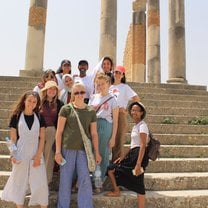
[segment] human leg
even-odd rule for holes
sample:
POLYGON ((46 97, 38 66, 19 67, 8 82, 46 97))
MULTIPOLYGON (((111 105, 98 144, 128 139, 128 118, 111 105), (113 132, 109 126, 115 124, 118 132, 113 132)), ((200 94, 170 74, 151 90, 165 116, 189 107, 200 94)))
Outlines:
POLYGON ((19 208, 24 208, 24 205, 20 205, 16 204, 16 207, 19 208))
POLYGON ((105 196, 111 196, 116 197, 120 196, 120 191, 118 186, 117 185, 114 173, 116 171, 114 170, 108 170, 108 175, 111 181, 113 187, 113 191, 106 193, 105 196))
POLYGON ((118 127, 115 141, 115 145, 113 149, 113 150, 112 154, 113 153, 112 157, 113 155, 113 160, 114 160, 123 155, 123 146, 125 142, 125 137, 126 139, 125 135, 127 130, 127 117, 126 113, 120 112, 119 111, 118 123, 118 127))
POLYGON ((101 176, 102 180, 104 180, 106 173, 107 168, 109 164, 109 150, 108 146, 109 140, 111 136, 112 132, 112 123, 109 123, 107 120, 103 119, 98 119, 97 126, 98 131, 99 145, 99 151, 102 158, 102 160, 100 164, 101 170, 101 176))
POLYGON ((33 161, 31 161, 29 175, 29 182, 31 193, 30 202, 29 200, 29 205, 34 205, 38 204, 44 207, 47 207, 48 203, 48 194, 49 196, 48 190, 48 186, 46 172, 45 165, 43 162, 40 166, 36 167, 33 167, 33 161))
POLYGON ((138 208, 145 208, 145 195, 139 194, 137 196, 137 200, 138 208))
POLYGON ((73 150, 67 150, 63 149, 62 152, 64 159, 65 157, 66 163, 66 164, 60 167, 60 179, 58 197, 58 201, 57 208, 69 208, 70 206, 71 191, 73 176, 75 168, 75 163, 76 159, 77 151, 73 150))
POLYGON ((55 135, 56 131, 55 127, 48 127, 46 128, 45 137, 44 154, 45 161, 46 167, 47 176, 48 184, 52 181, 53 174, 54 160, 54 150, 53 152, 52 147, 55 141, 55 135))
POLYGON ((81 208, 93 208, 92 191, 92 186, 90 178, 87 164, 87 160, 85 151, 79 150, 77 154, 76 162, 76 166, 78 178, 78 207, 81 208))

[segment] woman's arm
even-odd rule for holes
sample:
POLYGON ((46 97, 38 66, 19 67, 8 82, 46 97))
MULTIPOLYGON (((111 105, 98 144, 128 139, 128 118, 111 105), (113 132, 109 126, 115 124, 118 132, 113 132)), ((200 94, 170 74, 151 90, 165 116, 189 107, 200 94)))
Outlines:
POLYGON ((45 127, 41 127, 40 129, 39 138, 39 142, 38 149, 34 157, 33 156, 34 163, 33 161, 33 166, 36 167, 40 165, 41 161, 41 157, 44 149, 45 137, 45 127))
POLYGON ((141 166, 142 162, 145 152, 146 146, 146 142, 147 134, 145 133, 140 133, 140 148, 138 157, 137 162, 135 168, 135 174, 138 175, 142 173, 141 170, 141 166))
POLYGON ((10 137, 13 144, 16 144, 17 140, 17 132, 16 128, 11 127, 10 130, 10 137))
POLYGON ((62 140, 62 136, 66 121, 66 118, 61 116, 59 116, 58 119, 58 121, 56 133, 56 148, 55 159, 58 164, 61 164, 63 158, 61 152, 61 146, 62 140))
POLYGON ((118 120, 119 108, 117 107, 113 109, 112 112, 113 122, 112 122, 113 124, 112 129, 112 133, 111 137, 109 141, 109 148, 112 149, 115 145, 115 141, 117 130, 118 124, 118 120))
POLYGON ((132 100, 135 102, 139 102, 140 101, 140 97, 137 95, 136 95, 132 97, 132 100))
POLYGON ((98 141, 97 127, 97 123, 95 122, 91 122, 90 127, 90 131, 92 139, 93 147, 94 147, 96 162, 99 164, 100 163, 102 159, 99 152, 98 141))

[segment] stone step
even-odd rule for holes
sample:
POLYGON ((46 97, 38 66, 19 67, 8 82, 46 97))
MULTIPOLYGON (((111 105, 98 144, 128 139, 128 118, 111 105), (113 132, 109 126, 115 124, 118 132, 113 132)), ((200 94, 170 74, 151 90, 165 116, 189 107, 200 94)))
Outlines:
POLYGON ((189 89, 198 90, 203 90, 207 91, 207 86, 203 85, 202 87, 202 85, 198 85, 176 84, 169 84, 163 83, 159 84, 153 83, 142 83, 132 82, 128 82, 128 86, 129 85, 134 88, 138 87, 147 88, 162 88, 169 89, 167 88, 174 89, 181 89, 185 90, 189 89))
MULTIPOLYGON (((203 208, 208 208, 208 190, 189 190, 185 191, 183 190, 181 191, 146 191, 146 207, 151 208, 194 208, 198 207, 203 208)), ((120 197, 104 197, 105 192, 101 194, 93 196, 93 200, 94 208, 113 208, 137 208, 137 194, 133 192, 129 191, 122 191, 120 197)), ((49 198, 49 204, 48 208, 55 208, 57 199, 57 193, 52 193, 49 198)), ((5 208, 15 208, 14 204, 3 201, 0 200, 0 207, 5 208)), ((77 208, 77 194, 72 194, 71 201, 71 208, 77 208)), ((28 203, 29 195, 26 199, 26 203, 28 203)), ((33 206, 33 208, 40 208, 37 206, 33 206)), ((26 205, 25 208, 29 208, 26 205)), ((0 195, 1 196, 2 191, 0 195)))
POLYGON ((148 107, 161 107, 161 108, 170 106, 171 107, 189 108, 208 108, 208 103, 201 101, 197 101, 191 100, 193 101, 176 100, 155 100, 147 99, 143 99, 142 101, 145 106, 148 107))
MULTIPOLYGON (((150 124, 148 125, 150 130, 153 134, 163 134, 161 133, 167 134, 165 133, 171 134, 175 134, 177 128, 177 134, 208 134, 208 129, 207 125, 194 125, 176 124, 150 124)), ((134 125, 133 123, 129 123, 128 126, 128 130, 130 133, 134 125)))
MULTIPOLYGON (((197 90, 192 88, 186 89, 170 88, 152 87, 142 87, 138 86, 133 88, 138 94, 143 93, 148 93, 167 94, 175 94, 194 95, 208 95, 208 92, 205 90, 197 90)), ((24 82, 24 86, 21 82, 4 81, 0 86, 1 86, 1 92, 4 93, 9 93, 14 92, 14 88, 16 90, 20 90, 20 92, 24 92, 22 91, 33 89, 34 87, 38 82, 34 81, 30 82, 24 82)))
MULTIPOLYGON (((205 118, 205 116, 197 116, 195 117, 191 116, 169 115, 171 116, 165 115, 147 115, 147 118, 146 116, 145 120, 148 125, 153 124, 171 124, 169 125, 176 124, 185 124, 185 125, 189 124, 190 121, 192 121, 197 118, 197 119, 201 119, 205 118)), ((4 116, 9 115, 8 117, 2 118, 2 114, 0 117, 0 129, 4 129, 8 128, 9 123, 10 119, 9 118, 10 114, 7 114, 5 110, 4 112, 5 112, 4 116)), ((131 123, 132 123, 132 119, 128 116, 128 122, 131 123)), ((7 107, 11 109, 11 106, 7 107)), ((206 116, 207 119, 208 117, 208 116, 206 116)))
MULTIPOLYGON (((206 145, 161 145, 160 148, 160 157, 163 158, 202 158, 207 157, 208 159, 208 145, 204 146, 206 145)), ((0 148, 0 154, 6 154, 4 153, 8 152, 6 145, 3 151, 0 148)), ((131 145, 124 145, 125 151, 126 152, 129 150, 130 146, 131 145)))
POLYGON ((188 89, 169 88, 163 88, 157 87, 153 88, 147 87, 143 87, 137 86, 139 87, 133 87, 134 91, 138 93, 139 96, 141 92, 142 93, 151 93, 155 94, 153 93, 160 94, 173 94, 190 95, 206 95, 207 97, 208 93, 206 90, 202 90, 188 89))
POLYGON ((170 173, 179 172, 208 172, 208 158, 160 158, 156 161, 150 161, 149 165, 147 169, 147 172, 152 173, 162 173, 166 172, 170 173))
MULTIPOLYGON (((188 158, 193 158, 191 157, 197 158, 208 157, 208 145, 204 146, 206 145, 161 145, 160 152, 160 157, 165 158, 177 158, 181 157, 188 158)), ((5 141, 0 141, 0 154, 3 155, 9 155, 9 151, 5 141)), ((125 145, 125 148, 128 149, 130 145, 125 145)))
POLYGON ((196 95, 186 95, 170 94, 168 96, 168 94, 146 93, 138 92, 139 94, 140 99, 141 97, 141 101, 146 100, 144 99, 159 100, 169 100, 186 101, 196 101, 207 102, 208 100, 208 96, 196 95))
MULTIPOLYGON (((190 117, 193 116, 193 117, 202 116, 208 115, 208 108, 189 108, 171 107, 158 107, 148 106, 146 107, 148 115, 159 115, 167 117, 170 117, 175 115, 186 116, 190 117)), ((1 118, 7 118, 10 116, 11 112, 10 110, 6 109, 0 109, 0 112, 1 118)))
POLYGON ((30 83, 29 84, 22 86, 24 87, 20 87, 14 86, 16 87, 12 86, 14 87, 10 86, 12 87, 2 87, 1 89, 1 93, 12 94, 14 94, 14 92, 18 94, 21 94, 29 90, 34 90, 32 89, 36 86, 30 83))
MULTIPOLYGON (((145 184, 146 190, 151 191, 156 191, 183 190, 188 190, 193 189, 191 190, 202 189, 206 189, 208 188, 207 184, 208 178, 208 173, 206 172, 201 172, 203 173, 197 172, 189 173, 183 172, 185 173, 145 173, 145 184)), ((11 173, 10 172, 6 172, 0 171, 0 189, 1 191, 4 187, 11 173)))
MULTIPOLYGON (((147 172, 151 173, 176 172, 208 172, 208 158, 160 158, 156 161, 150 161, 149 165, 147 169, 147 172)), ((11 171, 11 167, 10 156, 6 155, 0 155, 0 163, 1 171, 11 171)))
MULTIPOLYGON (((160 144, 167 145, 208 145, 208 134, 155 134, 154 132, 154 136, 162 143, 160 144)), ((129 144, 130 142, 130 133, 127 133, 126 136, 126 143, 129 144)))

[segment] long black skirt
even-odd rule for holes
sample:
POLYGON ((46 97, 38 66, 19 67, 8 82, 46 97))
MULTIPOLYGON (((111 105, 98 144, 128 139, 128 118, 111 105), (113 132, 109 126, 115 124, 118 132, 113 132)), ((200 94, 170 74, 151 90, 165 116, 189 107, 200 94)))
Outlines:
MULTIPOLYGON (((144 177, 144 173, 140 174, 139 176, 135 176, 132 174, 132 170, 134 169, 137 162, 139 152, 140 148, 138 147, 134 147, 136 148, 130 149, 130 150, 126 157, 118 164, 116 164, 114 163, 109 165, 108 170, 112 170, 115 169, 115 174, 116 182, 118 186, 122 186, 139 194, 145 195, 144 177)), ((145 152, 141 165, 145 171, 146 166, 147 167, 149 159, 148 158, 147 152, 145 152)))

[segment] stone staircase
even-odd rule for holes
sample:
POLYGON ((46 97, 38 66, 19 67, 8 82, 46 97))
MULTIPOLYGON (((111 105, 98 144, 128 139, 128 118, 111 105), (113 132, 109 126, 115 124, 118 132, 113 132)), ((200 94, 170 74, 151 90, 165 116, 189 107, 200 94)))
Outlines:
MULTIPOLYGON (((208 93, 206 87, 202 86, 184 85, 156 84, 143 84, 129 83, 138 93, 147 109, 147 114, 146 121, 154 135, 161 141, 161 155, 160 159, 154 162, 150 162, 145 177, 145 182, 147 191, 146 198, 146 207, 151 208, 208 208, 208 125, 191 125, 187 122, 196 117, 204 117, 208 115, 208 93)), ((10 173, 11 169, 8 152, 4 139, 8 134, 8 127, 9 110, 11 106, 20 96, 25 90, 32 89, 39 80, 35 78, 5 77, 0 77, 0 190, 2 190, 10 173)), ((136 194, 129 191, 123 191, 121 197, 115 198, 105 197, 101 194, 93 197, 95 208, 133 208, 137 207, 136 200, 136 194)), ((50 194, 50 208, 56 207, 57 196, 55 191, 50 194)), ((0 200, 0 208, 11 208, 15 207, 14 205, 0 200)), ((77 207, 76 200, 76 194, 72 194, 72 208, 77 207)), ((127 133, 127 143, 130 137, 130 131, 133 124, 129 119, 129 130, 127 133)), ((128 148, 128 144, 126 144, 126 148, 128 148)))

